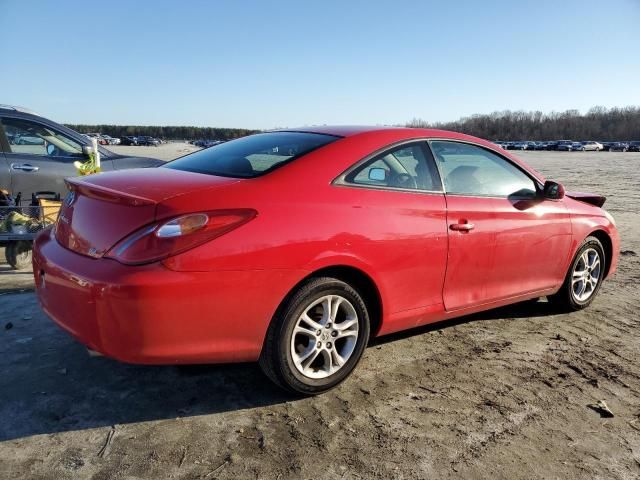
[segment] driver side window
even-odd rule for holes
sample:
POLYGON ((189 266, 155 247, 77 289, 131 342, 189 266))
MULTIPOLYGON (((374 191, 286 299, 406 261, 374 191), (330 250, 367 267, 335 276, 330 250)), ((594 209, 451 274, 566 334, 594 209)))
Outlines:
POLYGON ((415 144, 404 145, 388 150, 372 158, 348 174, 344 180, 348 183, 366 186, 428 191, 441 191, 439 178, 432 158, 427 158, 428 152, 420 142, 415 144))
POLYGON ((446 192, 450 194, 472 196, 485 196, 531 198, 536 197, 536 186, 534 181, 521 170, 505 159, 479 146, 451 141, 432 141, 431 146, 443 178, 446 192))
POLYGON ((46 126, 29 120, 12 118, 2 118, 1 120, 9 145, 11 153, 15 153, 40 156, 61 157, 83 157, 82 145, 70 138, 57 132, 46 126))

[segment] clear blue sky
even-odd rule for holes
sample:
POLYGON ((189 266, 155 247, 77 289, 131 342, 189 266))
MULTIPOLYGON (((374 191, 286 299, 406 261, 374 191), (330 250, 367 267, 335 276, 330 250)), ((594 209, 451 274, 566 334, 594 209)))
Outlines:
POLYGON ((640 104, 640 0, 352 1, 264 1, 222 0, 218 1, 24 0, 0 0, 0 102, 27 106, 59 122, 164 125, 186 125, 267 128, 317 124, 399 124, 418 117, 431 121, 453 120, 466 115, 507 109, 544 110, 587 109, 593 105, 620 106, 640 104))

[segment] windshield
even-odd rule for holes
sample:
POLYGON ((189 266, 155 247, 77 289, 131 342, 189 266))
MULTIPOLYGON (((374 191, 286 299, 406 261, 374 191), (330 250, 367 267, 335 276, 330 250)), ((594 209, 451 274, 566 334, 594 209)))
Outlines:
POLYGON ((166 164, 164 167, 198 173, 239 178, 250 178, 262 175, 286 163, 339 139, 340 137, 322 134, 298 132, 272 132, 252 135, 211 147, 180 158, 166 164))

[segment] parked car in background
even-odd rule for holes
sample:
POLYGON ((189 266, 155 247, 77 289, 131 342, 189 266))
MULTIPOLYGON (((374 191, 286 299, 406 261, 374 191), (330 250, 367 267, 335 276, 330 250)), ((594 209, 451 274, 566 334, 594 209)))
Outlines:
POLYGON ((559 141, 557 145, 556 150, 561 151, 572 151, 574 148, 574 143, 577 143, 570 140, 561 140, 563 141, 559 141))
POLYGON ((208 148, 219 144, 224 143, 224 140, 212 140, 200 139, 191 142, 194 146, 198 146, 204 148, 208 148))
POLYGON ((629 143, 625 142, 614 142, 610 147, 610 151, 616 151, 627 152, 629 149, 629 143))
MULTIPOLYGON (((600 208, 605 198, 595 194, 571 194, 488 141, 442 130, 365 127, 319 127, 255 134, 187 155, 156 169, 106 173, 70 180, 72 194, 62 207, 57 228, 36 238, 33 257, 36 293, 43 309, 55 322, 92 350, 125 362, 148 364, 210 363, 259 361, 264 373, 278 385, 298 394, 318 394, 334 387, 351 375, 371 338, 508 304, 546 296, 562 310, 580 310, 594 300, 604 279, 616 270, 620 240, 612 216, 600 208)), ((384 363, 377 369, 384 376, 384 363)))
POLYGON ((640 152, 640 141, 632 141, 628 143, 628 151, 636 152, 640 152))
POLYGON ((605 151, 609 151, 611 146, 612 145, 616 142, 606 141, 602 141, 604 142, 600 142, 603 146, 603 150, 605 151))
POLYGON ((149 136, 138 136, 137 139, 137 144, 141 146, 159 146, 161 142, 157 139, 153 137, 149 136))
POLYGON ((13 144, 18 145, 43 145, 44 143, 43 139, 28 133, 23 134, 18 134, 13 136, 13 144))
POLYGON ((121 140, 121 144, 127 146, 134 146, 138 145, 138 141, 137 137, 133 136, 123 136, 121 140))
POLYGON ((554 151, 558 149, 557 148, 559 143, 559 141, 549 141, 547 142, 546 143, 546 150, 550 151, 554 151))
POLYGON ((581 142, 582 146, 581 150, 584 151, 599 151, 603 150, 604 146, 600 143, 595 141, 583 141, 585 142, 581 142))
MULTIPOLYGON (((23 109, 7 106, 0 106, 0 189, 8 190, 14 195, 21 191, 23 198, 30 198, 32 193, 45 191, 52 192, 65 196, 68 192, 64 178, 78 176, 73 161, 85 161, 92 144, 90 138, 55 122, 23 109), (8 137, 30 139, 21 143, 8 143, 8 137)), ((101 167, 103 171, 117 170, 140 167, 154 167, 165 163, 156 159, 118 155, 100 146, 98 146, 102 162, 101 167)))
POLYGON ((546 150, 546 142, 538 141, 539 142, 534 142, 534 150, 540 151, 541 150, 546 150))
POLYGON ((529 142, 523 141, 517 141, 519 142, 514 142, 512 149, 517 150, 527 150, 529 147, 529 142))

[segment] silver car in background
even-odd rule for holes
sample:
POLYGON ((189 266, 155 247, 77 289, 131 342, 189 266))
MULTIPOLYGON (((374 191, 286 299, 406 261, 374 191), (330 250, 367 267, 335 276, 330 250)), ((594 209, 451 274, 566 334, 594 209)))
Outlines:
POLYGON ((602 151, 604 148, 603 144, 600 143, 595 141, 583 141, 585 142, 581 142, 583 146, 579 149, 582 151, 602 151))

